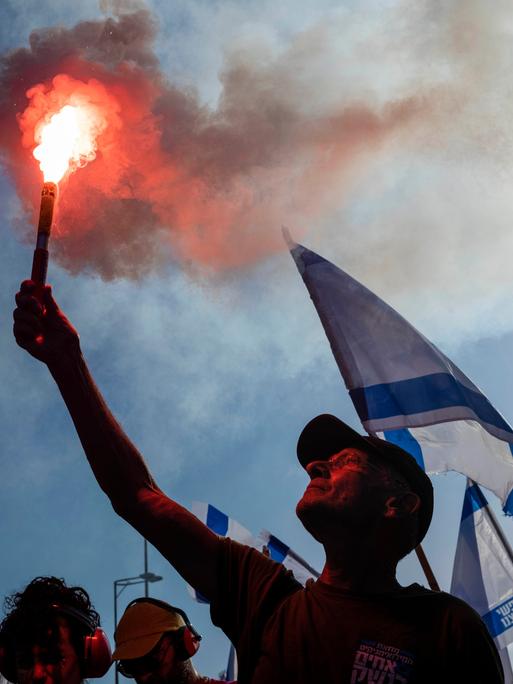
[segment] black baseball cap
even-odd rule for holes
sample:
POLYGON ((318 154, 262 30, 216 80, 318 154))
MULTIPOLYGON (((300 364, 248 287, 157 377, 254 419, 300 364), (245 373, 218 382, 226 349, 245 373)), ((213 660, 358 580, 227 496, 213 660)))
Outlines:
POLYGON ((422 541, 429 527, 433 512, 433 489, 431 481, 412 455, 400 447, 390 442, 371 436, 363 436, 339 419, 331 414, 321 414, 310 421, 304 428, 300 435, 297 445, 297 456, 304 469, 311 461, 324 460, 348 447, 354 447, 366 452, 374 454, 384 460, 403 476, 410 486, 412 491, 419 496, 421 503, 419 511, 417 545, 422 541))

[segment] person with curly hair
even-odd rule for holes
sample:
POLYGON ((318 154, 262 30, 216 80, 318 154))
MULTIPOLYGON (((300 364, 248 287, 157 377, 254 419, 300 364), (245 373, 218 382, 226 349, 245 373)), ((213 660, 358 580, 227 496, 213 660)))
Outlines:
POLYGON ((0 625, 0 672, 7 680, 16 684, 27 684, 34 681, 43 684, 79 684, 86 678, 102 677, 112 664, 108 639, 100 627, 100 616, 93 607, 88 594, 81 586, 66 586, 65 580, 54 577, 36 577, 23 590, 6 597, 4 602, 6 614, 0 625))

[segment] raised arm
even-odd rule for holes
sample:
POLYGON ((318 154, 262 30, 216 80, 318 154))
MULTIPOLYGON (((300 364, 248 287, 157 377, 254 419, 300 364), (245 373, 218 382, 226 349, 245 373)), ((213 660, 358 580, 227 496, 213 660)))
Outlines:
POLYGON ((48 285, 43 292, 44 306, 33 296, 34 284, 26 280, 16 296, 17 307, 14 312, 14 333, 17 343, 34 357, 47 365, 57 384, 71 416, 90 465, 100 486, 109 498, 115 511, 126 520, 155 546, 169 561, 187 582, 208 598, 212 598, 216 582, 218 537, 188 511, 165 495, 157 486, 140 453, 124 432, 107 406, 90 373, 81 352, 78 334, 58 307, 48 285))

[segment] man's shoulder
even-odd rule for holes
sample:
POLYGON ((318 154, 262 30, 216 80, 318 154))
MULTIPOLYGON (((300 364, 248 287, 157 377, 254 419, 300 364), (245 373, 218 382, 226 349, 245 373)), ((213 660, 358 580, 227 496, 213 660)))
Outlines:
POLYGON ((292 572, 279 563, 266 556, 257 549, 239 543, 228 538, 221 540, 219 551, 220 555, 218 569, 219 585, 219 598, 223 597, 221 602, 217 601, 213 602, 214 607, 235 601, 242 596, 245 605, 250 604, 258 613, 261 609, 268 615, 271 606, 277 605, 287 597, 299 591, 303 588, 301 584, 294 576, 292 572))
POLYGON ((428 602, 432 602, 458 609, 469 610, 474 611, 468 603, 452 594, 441 590, 437 591, 429 589, 419 584, 415 583, 402 588, 401 594, 406 597, 415 597, 428 602))
POLYGON ((444 591, 435 591, 426 588, 418 584, 414 584, 403 588, 402 595, 407 598, 418 599, 420 605, 428 606, 433 610, 451 616, 456 620, 476 621, 481 622, 481 618, 474 608, 462 599, 444 591))

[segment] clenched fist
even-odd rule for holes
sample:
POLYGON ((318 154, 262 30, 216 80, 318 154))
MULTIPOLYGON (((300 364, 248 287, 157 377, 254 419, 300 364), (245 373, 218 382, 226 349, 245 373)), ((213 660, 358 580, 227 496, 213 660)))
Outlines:
POLYGON ((59 308, 52 296, 51 286, 46 285, 42 291, 41 301, 36 296, 36 286, 33 281, 27 280, 21 284, 20 290, 16 295, 17 308, 13 311, 14 323, 13 330, 17 343, 34 357, 50 366, 57 364, 68 356, 73 355, 80 352, 79 335, 59 308))

